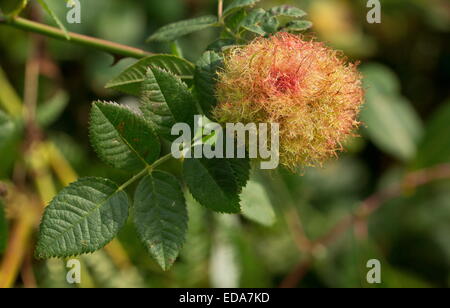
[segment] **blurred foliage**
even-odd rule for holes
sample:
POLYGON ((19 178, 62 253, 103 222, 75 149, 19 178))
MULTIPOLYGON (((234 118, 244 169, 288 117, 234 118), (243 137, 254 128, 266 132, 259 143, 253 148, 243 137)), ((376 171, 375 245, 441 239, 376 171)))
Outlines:
MULTIPOLYGON (((292 3, 305 10, 314 24, 312 31, 318 38, 343 51, 350 59, 361 61, 367 95, 367 103, 362 113, 362 138, 348 141, 346 154, 320 169, 305 169, 303 175, 295 175, 283 170, 265 176, 256 171, 244 199, 244 216, 216 215, 200 206, 189 196, 189 234, 179 260, 168 273, 162 272, 138 242, 134 228, 128 224, 119 235, 120 243, 83 258, 83 287, 95 286, 100 287, 277 287, 308 254, 296 245, 296 235, 289 223, 290 218, 300 217, 306 236, 311 239, 321 238, 344 217, 351 214, 365 197, 402 180, 407 172, 450 162, 450 95, 448 85, 450 78, 450 6, 448 0, 382 0, 382 24, 367 24, 366 1, 336 0, 303 0, 281 1, 269 0, 260 2, 263 7, 292 3)), ((378 258, 382 263, 382 287, 450 287, 450 180, 430 184, 418 189, 405 190, 402 197, 391 200, 362 224, 350 229, 330 245, 313 252, 314 261, 304 277, 295 285, 302 287, 373 287, 366 282, 366 261, 378 258)), ((37 116, 46 140, 52 143, 80 176, 101 175, 123 182, 128 178, 126 173, 110 170, 96 159, 87 138, 89 104, 95 99, 114 100, 132 106, 136 101, 104 87, 107 82, 136 60, 125 59, 113 66, 113 58, 103 53, 53 40, 46 40, 40 80, 37 116)), ((30 34, 0 25, 0 191, 14 179, 23 184, 16 189, 8 189, 5 205, 9 226, 20 225, 19 212, 24 201, 37 199, 36 195, 28 192, 39 186, 29 178, 21 179, 21 173, 33 157, 38 164, 36 172, 43 178, 47 175, 57 190, 65 185, 57 173, 40 164, 48 154, 27 150, 20 133, 22 124, 13 116, 21 113, 21 95, 24 91, 25 65, 30 52, 30 34)), ((164 43, 144 44, 148 36, 166 23, 216 12, 216 2, 207 0, 174 0, 156 1, 82 0, 82 24, 65 25, 69 30, 159 52, 171 53, 171 45, 164 43)), ((70 287, 65 281, 66 269, 63 261, 32 262, 38 287, 70 287)), ((189 35, 177 42, 187 59, 196 61, 214 36, 213 29, 189 35)), ((63 1, 47 0, 48 4, 63 21, 66 9, 63 1)), ((6 225, 0 200, 0 255, 6 239, 6 225)), ((16 282, 16 286, 33 286, 22 274, 16 282)), ((42 13, 43 22, 54 24, 50 16, 42 13)), ((179 165, 169 167, 179 171, 179 165)))
POLYGON ((2 201, 0 199, 0 233, 2 236, 0 239, 0 253, 3 253, 6 248, 7 244, 8 232, 8 224, 6 218, 4 205, 2 201))

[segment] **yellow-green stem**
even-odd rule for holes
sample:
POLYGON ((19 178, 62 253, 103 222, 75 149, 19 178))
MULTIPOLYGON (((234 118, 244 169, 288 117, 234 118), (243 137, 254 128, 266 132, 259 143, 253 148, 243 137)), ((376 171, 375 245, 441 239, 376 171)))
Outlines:
POLYGON ((107 52, 117 56, 140 59, 144 57, 152 55, 152 53, 136 48, 92 37, 71 32, 67 34, 70 40, 67 40, 66 35, 63 31, 57 28, 29 20, 19 17, 6 19, 0 19, 0 24, 7 25, 19 29, 40 34, 49 37, 88 47, 107 52))
POLYGON ((32 211, 26 211, 25 209, 16 222, 12 230, 8 248, 3 259, 0 269, 0 288, 10 288, 13 286, 18 274, 27 250, 35 218, 32 211))
POLYGON ((223 14, 223 0, 218 0, 218 16, 219 20, 222 18, 223 14))

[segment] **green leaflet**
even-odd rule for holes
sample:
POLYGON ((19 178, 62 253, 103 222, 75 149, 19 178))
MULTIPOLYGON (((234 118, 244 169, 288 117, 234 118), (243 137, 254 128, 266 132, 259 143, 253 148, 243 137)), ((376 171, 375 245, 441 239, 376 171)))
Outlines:
POLYGON ((252 6, 259 2, 261 0, 235 0, 228 6, 227 6, 223 13, 224 16, 226 16, 233 13, 242 8, 252 6))
POLYGON ((123 169, 129 171, 137 171, 142 169, 156 160, 160 154, 160 144, 150 125, 142 118, 127 108, 114 103, 94 102, 92 107, 90 119, 90 136, 92 145, 101 159, 105 162, 119 169, 123 169))
POLYGON ((267 33, 272 34, 278 31, 280 24, 277 18, 266 14, 266 15, 263 20, 261 26, 263 30, 267 33))
POLYGON ((272 16, 262 8, 260 8, 251 11, 247 17, 243 20, 240 26, 248 31, 264 36, 268 33, 275 33, 279 26, 279 23, 276 17, 272 16))
POLYGON ((185 240, 188 218, 185 200, 181 187, 178 181, 174 176, 164 172, 156 171, 142 179, 135 192, 134 217, 134 221, 139 235, 142 241, 148 250, 163 270, 167 270, 172 266, 178 255, 185 240))
POLYGON ((215 94, 215 90, 217 78, 217 73, 218 69, 222 66, 223 60, 221 56, 213 51, 206 51, 199 60, 197 64, 195 73, 194 77, 194 81, 199 102, 206 116, 210 118, 212 117, 211 113, 213 109, 217 104, 217 100, 215 94))
POLYGON ((284 31, 293 32, 302 32, 312 28, 313 24, 313 23, 309 21, 299 20, 295 20, 290 22, 283 28, 284 31))
POLYGON ((0 254, 4 252, 7 246, 8 236, 8 225, 5 214, 3 201, 0 198, 0 254))
POLYGON ((157 30, 154 34, 149 37, 147 41, 169 42, 174 41, 179 38, 185 35, 208 28, 213 26, 218 22, 217 17, 213 16, 204 16, 196 18, 182 21, 170 24, 163 27, 157 30))
POLYGON ((442 134, 450 132, 450 101, 447 101, 434 114, 429 122, 428 122, 423 140, 420 144, 414 166, 416 168, 425 168, 442 163, 448 163, 450 160, 450 138, 442 138, 442 134))
POLYGON ((239 196, 240 189, 234 174, 234 170, 226 159, 185 159, 183 166, 183 173, 185 181, 188 186, 191 193, 198 202, 204 206, 218 212, 227 213, 240 213, 239 196))
POLYGON ((398 81, 395 76, 385 67, 381 65, 370 64, 363 67, 362 70, 365 77, 366 99, 366 104, 361 113, 361 119, 366 127, 366 133, 377 146, 384 151, 404 161, 411 160, 416 154, 418 144, 421 139, 423 132, 423 126, 419 117, 409 101, 400 95, 398 88, 398 81))
POLYGON ((275 17, 286 17, 297 18, 301 18, 307 15, 307 13, 299 8, 288 5, 282 5, 280 6, 274 7, 269 10, 268 9, 268 14, 275 17))
POLYGON ((118 76, 107 83, 106 88, 109 88, 117 90, 133 95, 138 96, 141 94, 142 84, 145 80, 148 67, 151 66, 159 67, 176 75, 182 79, 191 79, 194 73, 194 65, 186 60, 173 55, 153 55, 140 60, 129 67, 118 76))
POLYGON ((115 237, 127 220, 129 202, 127 194, 120 190, 117 185, 108 179, 90 177, 81 179, 65 188, 56 196, 46 209, 40 228, 39 238, 35 254, 37 258, 66 257, 75 256, 85 253, 91 253, 103 247, 115 237))
POLYGON ((240 25, 245 18, 246 18, 248 14, 246 9, 243 8, 238 10, 233 14, 229 16, 225 19, 225 23, 226 25, 232 32, 237 33, 239 32, 240 25))
POLYGON ((361 69, 363 74, 365 78, 368 78, 370 83, 374 86, 381 92, 386 95, 399 93, 401 91, 401 87, 400 82, 398 78, 392 70, 385 66, 381 64, 377 63, 371 63, 364 65, 361 69))
POLYGON ((274 224, 276 220, 276 216, 271 202, 269 197, 265 189, 262 185, 257 182, 253 181, 249 181, 247 185, 243 190, 241 197, 242 212, 245 217, 260 224, 267 226, 270 226, 274 224))
POLYGON ((261 9, 256 9, 251 11, 247 17, 242 21, 241 26, 243 28, 251 32, 264 36, 267 33, 263 30, 262 26, 262 22, 266 16, 266 14, 265 10, 260 8, 261 9))
POLYGON ((174 124, 179 123, 187 123, 193 131, 194 123, 194 117, 197 113, 196 106, 196 101, 186 85, 176 76, 162 69, 155 67, 149 67, 146 79, 143 84, 143 88, 141 102, 141 109, 145 117, 154 127, 158 134, 170 140, 174 140, 174 136, 171 136, 171 129, 174 124))
POLYGON ((233 174, 236 181, 236 183, 238 187, 238 193, 242 192, 242 188, 246 186, 248 181, 249 181, 250 175, 250 170, 251 168, 250 163, 250 159, 248 158, 233 158, 229 159, 226 159, 230 166, 233 171, 233 174))

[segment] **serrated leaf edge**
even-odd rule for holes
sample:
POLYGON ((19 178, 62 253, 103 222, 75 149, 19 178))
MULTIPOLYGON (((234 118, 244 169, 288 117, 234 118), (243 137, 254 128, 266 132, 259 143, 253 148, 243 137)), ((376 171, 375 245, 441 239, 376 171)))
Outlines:
MULTIPOLYGON (((96 249, 85 249, 87 248, 82 249, 80 253, 76 254, 60 254, 62 255, 38 253, 41 249, 38 241, 35 251, 34 255, 36 259, 41 259, 39 260, 56 258, 61 259, 65 258, 76 257, 87 254, 91 254, 103 248, 113 240, 111 238, 111 241, 107 242, 96 249)), ((85 177, 77 180, 68 185, 66 188, 76 183, 83 181, 91 180, 98 181, 104 181, 106 180, 114 184, 118 189, 113 193, 103 202, 90 212, 97 210, 103 206, 104 204, 108 202, 110 198, 119 192, 123 192, 117 184, 110 180, 105 179, 100 177, 85 177)), ((43 215, 40 222, 40 229, 41 231, 42 224, 44 219, 44 215, 43 215)), ((51 204, 55 201, 59 194, 57 194, 52 200, 49 204, 51 204)), ((128 195, 124 192, 127 197, 128 201, 128 205, 130 204, 130 200, 128 195)), ((129 218, 129 211, 128 209, 127 214, 125 221, 129 218)), ((41 234, 39 230, 39 238, 41 234)), ((66 230, 73 229, 70 228, 66 230)))

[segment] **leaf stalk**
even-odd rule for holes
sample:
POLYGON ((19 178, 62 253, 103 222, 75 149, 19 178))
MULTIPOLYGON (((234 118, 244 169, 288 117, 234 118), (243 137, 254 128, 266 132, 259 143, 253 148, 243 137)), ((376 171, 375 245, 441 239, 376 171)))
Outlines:
POLYGON ((153 163, 153 164, 146 167, 141 171, 126 182, 119 187, 118 191, 122 191, 131 185, 139 179, 144 176, 148 173, 150 173, 156 168, 164 163, 172 157, 171 153, 168 154, 162 157, 153 163))

